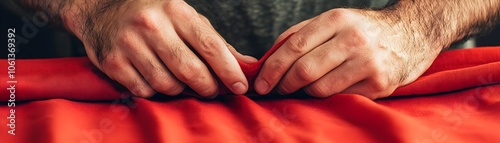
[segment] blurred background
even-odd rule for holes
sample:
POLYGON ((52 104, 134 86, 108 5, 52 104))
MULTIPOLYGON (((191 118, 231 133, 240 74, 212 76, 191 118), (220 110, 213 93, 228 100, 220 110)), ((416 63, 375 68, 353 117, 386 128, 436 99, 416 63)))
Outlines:
MULTIPOLYGON (((0 58, 7 58, 7 29, 12 28, 16 28, 16 34, 18 35, 17 40, 18 45, 16 50, 16 58, 20 59, 23 58, 44 58, 67 57, 84 56, 86 55, 82 43, 75 37, 71 34, 65 31, 64 29, 49 25, 39 27, 31 22, 32 15, 25 14, 16 7, 14 6, 8 6, 0 2, 4 6, 0 6, 0 31, 3 31, 2 36, 2 40, 0 40, 4 46, 0 52, 0 58), (28 23, 27 27, 32 27, 27 29, 28 35, 24 36, 22 29, 22 27, 28 23)), ((500 45, 500 24, 495 29, 489 33, 468 41, 465 47, 475 47, 500 45)))

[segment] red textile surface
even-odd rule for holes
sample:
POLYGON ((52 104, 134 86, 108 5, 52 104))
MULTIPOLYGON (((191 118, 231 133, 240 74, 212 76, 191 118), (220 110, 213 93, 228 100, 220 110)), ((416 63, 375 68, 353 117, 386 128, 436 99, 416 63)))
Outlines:
MULTIPOLYGON (((2 74, 2 82, 0 114, 2 126, 0 126, 0 142, 45 142, 64 143, 73 142, 77 143, 110 142, 412 142, 416 143, 449 142, 500 142, 500 51, 500 47, 489 47, 445 52, 439 56, 426 73, 414 83, 400 88, 389 98, 373 101, 358 95, 342 94, 323 99, 319 99, 305 96, 275 96, 267 98, 258 97, 253 99, 242 95, 225 95, 212 100, 202 100, 187 96, 173 97, 160 96, 154 99, 128 98, 123 89, 111 82, 102 74, 85 58, 73 58, 16 60, 16 107, 10 108, 5 104, 8 99, 6 76, 2 74), (15 109, 15 136, 6 133, 9 129, 7 117, 10 109, 15 109)), ((250 78, 258 71, 259 65, 241 65, 250 78)), ((7 61, 2 59, 0 69, 7 69, 7 61)))

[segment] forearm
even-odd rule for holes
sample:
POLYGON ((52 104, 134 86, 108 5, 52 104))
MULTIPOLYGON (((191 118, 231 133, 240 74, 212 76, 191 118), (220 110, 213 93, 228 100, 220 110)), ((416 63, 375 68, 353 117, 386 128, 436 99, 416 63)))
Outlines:
POLYGON ((127 0, 21 0, 17 2, 24 8, 39 12, 43 12, 45 16, 44 18, 48 19, 52 23, 58 25, 62 25, 71 32, 75 33, 75 35, 79 36, 87 31, 86 27, 96 28, 94 24, 100 20, 113 19, 113 16, 109 16, 111 12, 114 14, 119 13, 117 9, 127 0))
POLYGON ((62 19, 62 15, 68 11, 73 2, 73 0, 20 0, 16 1, 13 2, 16 2, 22 7, 27 10, 30 10, 36 12, 41 12, 43 18, 49 21, 53 24, 58 25, 63 25, 62 19))
POLYGON ((71 32, 83 42, 85 46, 92 46, 95 51, 99 58, 99 59, 103 59, 102 53, 107 53, 110 45, 109 39, 103 37, 112 37, 118 28, 114 22, 127 8, 121 7, 126 2, 133 2, 126 0, 22 0, 18 2, 25 8, 44 13, 49 21, 57 25, 61 25, 71 32))
POLYGON ((500 20, 500 0, 494 0, 473 1, 465 0, 444 0, 440 1, 432 0, 401 0, 394 5, 382 11, 388 12, 393 20, 393 24, 398 24, 405 28, 409 33, 413 33, 415 39, 422 38, 427 45, 434 48, 447 48, 453 43, 489 30, 500 20))

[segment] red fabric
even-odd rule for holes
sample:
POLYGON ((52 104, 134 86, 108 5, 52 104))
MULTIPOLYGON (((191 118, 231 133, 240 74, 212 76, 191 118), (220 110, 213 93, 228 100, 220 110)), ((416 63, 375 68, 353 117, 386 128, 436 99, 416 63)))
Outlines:
MULTIPOLYGON (((3 103, 0 107, 1 123, 5 124, 0 127, 0 142, 45 142, 60 143, 75 142, 79 143, 108 142, 413 142, 417 143, 438 142, 500 142, 500 67, 500 47, 491 47, 452 51, 441 54, 425 74, 412 84, 400 88, 389 98, 373 101, 358 95, 342 94, 323 99, 319 99, 301 95, 292 96, 250 97, 239 95, 223 95, 213 100, 203 100, 187 96, 173 97, 159 96, 154 99, 128 98, 124 89, 111 81, 92 66, 88 59, 82 58, 16 60, 16 107, 12 108, 3 103), (16 110, 16 136, 7 134, 9 127, 4 125, 10 122, 6 119, 11 108, 16 110)), ((251 80, 257 72, 267 55, 259 63, 250 65, 239 64, 251 80)), ((0 100, 4 103, 9 99, 5 74, 2 75, 0 100)), ((7 60, 1 60, 0 69, 7 69, 7 60)))

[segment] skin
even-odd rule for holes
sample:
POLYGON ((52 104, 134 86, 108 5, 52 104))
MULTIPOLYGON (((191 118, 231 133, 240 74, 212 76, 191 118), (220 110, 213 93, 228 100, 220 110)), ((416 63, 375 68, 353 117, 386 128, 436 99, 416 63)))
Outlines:
POLYGON ((187 85, 203 97, 214 97, 217 93, 218 86, 217 77, 236 94, 245 94, 248 89, 248 83, 236 60, 247 62, 256 62, 256 58, 241 55, 216 32, 210 23, 204 16, 200 15, 190 6, 182 0, 167 0, 117 1, 107 0, 100 1, 74 0, 72 1, 60 1, 58 6, 55 2, 47 3, 39 1, 27 1, 26 4, 33 7, 40 7, 49 13, 57 13, 54 19, 59 18, 66 28, 75 34, 84 44, 88 56, 95 65, 112 79, 117 81, 126 87, 135 95, 142 97, 151 97, 156 91, 168 95, 179 95, 187 85), (213 69, 214 75, 209 71, 213 69))
MULTIPOLYGON (((302 22, 285 31, 276 41, 280 41, 290 34, 296 33, 264 63, 255 83, 256 91, 260 94, 266 94, 275 89, 278 93, 287 94, 303 89, 309 94, 316 97, 327 97, 337 93, 351 93, 358 94, 374 99, 388 96, 398 87, 411 83, 425 71, 440 52, 453 43, 485 31, 499 21, 500 9, 500 0, 485 0, 478 2, 463 0, 400 0, 393 5, 382 10, 334 9, 302 22)), ((244 94, 248 89, 248 83, 236 61, 255 62, 255 58, 242 55, 237 52, 214 30, 209 21, 182 0, 145 0, 139 1, 125 0, 21 0, 23 4, 33 9, 45 11, 47 15, 54 23, 60 23, 77 36, 84 43, 88 56, 94 64, 111 78, 125 86, 134 94, 141 97, 148 97, 158 92, 168 95, 178 95, 187 85, 203 97, 214 97, 217 92, 217 77, 236 94, 244 94)))
POLYGON ((285 31, 276 41, 279 41, 291 33, 296 32, 291 38, 266 61, 255 82, 256 91, 260 94, 267 94, 274 88, 278 93, 287 94, 303 89, 310 95, 318 97, 327 97, 337 93, 350 93, 363 95, 371 99, 385 97, 391 94, 396 88, 413 82, 426 70, 441 51, 455 42, 487 30, 499 19, 500 1, 496 0, 487 0, 479 2, 460 0, 437 1, 433 0, 401 0, 394 5, 383 10, 334 9, 308 20, 302 22, 285 31))

